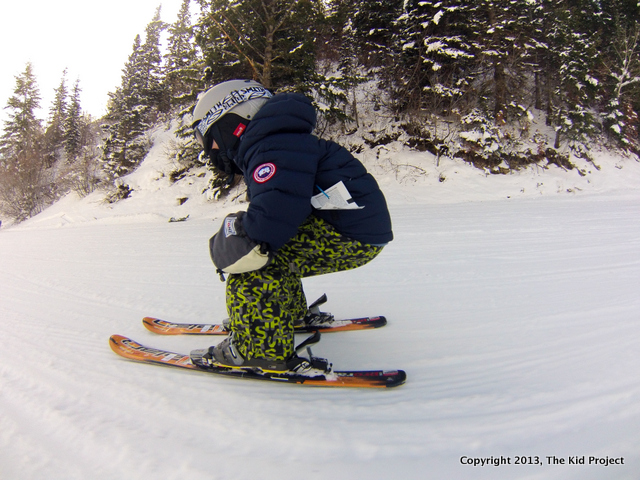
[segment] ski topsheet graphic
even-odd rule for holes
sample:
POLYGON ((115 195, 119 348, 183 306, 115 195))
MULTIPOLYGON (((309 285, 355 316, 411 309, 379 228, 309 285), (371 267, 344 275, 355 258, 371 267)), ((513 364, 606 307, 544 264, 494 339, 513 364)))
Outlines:
MULTIPOLYGON (((320 312, 320 305, 327 303, 327 296, 324 294, 308 307, 308 313, 305 317, 294 324, 295 333, 309 333, 318 331, 324 333, 370 329, 384 327, 387 323, 385 316, 365 317, 337 320, 330 313, 320 312)), ((231 333, 224 323, 217 324, 213 323, 175 323, 152 317, 145 317, 142 322, 147 329, 155 333, 165 335, 226 335, 231 333)))
POLYGON ((194 365, 191 361, 190 356, 161 349, 147 347, 135 341, 120 335, 113 335, 110 339, 110 345, 113 351, 122 357, 139 362, 162 365, 195 371, 239 378, 251 379, 308 385, 313 386, 339 387, 374 388, 388 388, 402 385, 406 380, 406 373, 401 370, 345 371, 321 372, 317 370, 312 370, 304 373, 263 371, 259 369, 239 368, 216 366, 206 368, 194 365))
MULTIPOLYGON (((186 323, 175 323, 151 317, 145 317, 142 321, 145 327, 149 330, 155 333, 165 335, 227 335, 230 333, 224 324, 196 323, 192 324, 186 323)), ((383 316, 367 317, 339 320, 334 320, 330 323, 317 325, 311 324, 296 325, 295 329, 296 333, 306 333, 315 331, 319 331, 323 333, 349 331, 379 328, 387 324, 387 319, 383 316)))

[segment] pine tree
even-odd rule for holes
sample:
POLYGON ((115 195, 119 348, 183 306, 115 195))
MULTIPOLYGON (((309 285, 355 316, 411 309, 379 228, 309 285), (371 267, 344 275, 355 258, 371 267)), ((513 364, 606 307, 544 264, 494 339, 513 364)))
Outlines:
POLYGON ((165 92, 173 107, 187 107, 191 109, 197 97, 197 93, 201 92, 204 86, 201 81, 201 73, 203 66, 201 56, 196 52, 193 28, 191 24, 190 5, 190 0, 183 0, 176 22, 168 27, 169 33, 167 51, 165 56, 164 79, 165 92))
POLYGON ((87 115, 81 113, 79 102, 72 102, 72 110, 78 112, 74 116, 73 126, 69 124, 69 147, 73 147, 73 156, 69 155, 67 162, 60 167, 58 174, 59 186, 66 191, 72 190, 81 196, 85 196, 92 192, 101 181, 101 165, 100 160, 101 154, 98 144, 98 125, 87 115), (77 108, 73 108, 73 103, 77 103, 77 108))
POLYGON ((427 111, 440 114, 454 111, 464 115, 474 109, 483 116, 501 122, 514 114, 522 115, 524 99, 527 95, 529 74, 534 47, 532 21, 535 6, 530 2, 515 2, 508 0, 477 0, 473 2, 456 0, 438 1, 409 0, 404 2, 402 12, 395 22, 394 47, 396 62, 391 69, 398 73, 394 83, 397 108, 427 111))
POLYGON ((459 108, 460 103, 466 96, 473 79, 475 56, 468 27, 470 20, 469 8, 466 2, 456 0, 440 1, 424 1, 412 0, 404 3, 401 13, 395 20, 396 33, 393 38, 393 47, 397 60, 388 68, 396 73, 396 77, 393 81, 393 95, 396 110, 423 110, 438 114, 447 114, 455 108, 459 108))
POLYGON ((234 78, 248 78, 257 80, 268 88, 279 88, 303 85, 315 73, 315 52, 314 43, 318 20, 322 11, 322 2, 318 0, 237 0, 229 2, 225 0, 199 1, 203 13, 197 23, 196 42, 205 55, 205 63, 208 73, 206 80, 207 86, 234 78))
POLYGON ((388 65, 392 60, 392 39, 395 32, 394 27, 394 22, 399 15, 403 2, 399 0, 364 0, 351 3, 349 7, 352 20, 352 31, 353 39, 358 47, 360 54, 360 61, 366 68, 373 68, 388 65))
POLYGON ((21 155, 30 154, 39 151, 42 135, 41 121, 36 117, 35 111, 39 108, 41 98, 31 63, 27 63, 24 72, 16 77, 16 86, 14 90, 14 95, 9 98, 6 107, 9 119, 4 121, 4 133, 0 139, 0 152, 7 168, 19 168, 21 155))
POLYGON ((169 97, 164 93, 163 78, 162 57, 160 45, 162 32, 166 29, 166 25, 161 19, 161 7, 158 7, 152 20, 147 26, 145 30, 145 42, 141 47, 139 60, 140 78, 142 92, 140 93, 145 100, 146 113, 144 113, 148 120, 154 122, 156 112, 166 112, 169 108, 169 97))
POLYGON ((359 63, 359 59, 357 53, 357 47, 353 39, 353 22, 351 17, 355 7, 354 3, 350 1, 336 0, 329 0, 327 8, 325 25, 329 32, 326 37, 326 43, 331 46, 324 54, 331 61, 335 61, 334 54, 336 50, 338 54, 338 68, 343 75, 348 76, 354 75, 358 71, 359 63))
POLYGON ((310 92, 312 88, 317 90, 318 74, 322 82, 325 78, 317 69, 317 50, 324 47, 321 45, 317 45, 324 20, 324 6, 322 0, 299 0, 284 6, 284 12, 274 10, 271 17, 267 23, 267 33, 272 27, 274 31, 274 40, 273 44, 274 52, 272 63, 272 77, 276 85, 293 87, 302 92, 310 92), (275 23, 282 20, 282 26, 277 31, 275 23), (292 10, 287 16, 287 8, 292 10), (279 18, 284 13, 285 17, 279 18))
POLYGON ((165 27, 160 18, 160 6, 146 29, 146 37, 143 45, 140 35, 136 36, 131 53, 123 70, 121 85, 115 92, 110 94, 107 117, 109 124, 106 128, 107 134, 103 149, 103 158, 105 171, 114 178, 122 176, 132 171, 148 152, 149 146, 145 133, 157 121, 158 112, 168 108, 164 103, 163 83, 161 73, 160 34, 165 27))
POLYGON ((151 125, 148 121, 150 105, 148 99, 144 97, 147 83, 146 72, 143 62, 141 39, 139 35, 135 38, 132 52, 123 71, 121 85, 113 94, 111 92, 106 119, 110 122, 107 128, 107 137, 103 148, 104 152, 105 171, 110 175, 117 178, 130 172, 143 158, 147 151, 146 146, 142 140, 145 132, 151 125))
POLYGON ((36 118, 35 111, 39 108, 40 96, 35 76, 31 64, 27 63, 25 71, 16 77, 16 86, 13 94, 7 102, 8 118, 4 123, 4 133, 0 141, 0 206, 4 213, 20 221, 40 212, 55 196, 50 173, 42 156, 43 134, 40 120, 36 118))
POLYGON ((604 82, 606 90, 606 102, 604 106, 605 124, 608 133, 618 140, 623 147, 640 154, 639 122, 638 115, 640 108, 640 29, 639 25, 640 17, 640 3, 634 0, 611 0, 603 5, 604 9, 601 50, 607 53, 603 57, 605 77, 604 82))
POLYGON ((546 76, 548 84, 552 89, 548 89, 548 123, 555 126, 556 132, 555 148, 559 148, 563 140, 575 141, 583 140, 597 132, 597 125, 594 113, 599 101, 599 82, 596 71, 602 63, 597 46, 599 40, 597 34, 589 27, 592 21, 599 16, 599 3, 591 0, 577 0, 573 5, 557 0, 545 2, 545 12, 549 17, 546 33, 546 41, 549 46, 546 57, 546 76))
POLYGON ((329 124, 337 120, 343 122, 354 122, 357 129, 359 125, 358 110, 355 87, 367 81, 362 71, 357 46, 354 41, 352 16, 356 4, 352 1, 333 0, 328 2, 323 21, 319 23, 321 33, 317 48, 317 63, 325 66, 324 71, 317 71, 317 83, 315 91, 324 105, 321 109, 322 115, 329 124), (334 74, 336 64, 338 72, 334 74))
MULTIPOLYGON (((249 48, 244 45, 240 46, 234 38, 239 36, 240 32, 235 32, 235 26, 227 17, 234 6, 242 2, 229 2, 222 0, 197 0, 200 6, 201 11, 194 28, 196 46, 203 56, 202 73, 203 90, 223 81, 235 78, 243 78, 256 79, 258 74, 252 67, 253 59, 246 59, 243 52, 249 48)), ((249 30, 250 25, 240 27, 249 30)))
POLYGON ((536 5, 531 2, 516 2, 509 0, 481 0, 474 2, 469 11, 469 24, 476 61, 474 74, 482 110, 499 124, 509 121, 523 114, 530 102, 528 93, 530 89, 531 69, 531 59, 535 51, 535 25, 532 21, 536 5))
POLYGON ((79 80, 77 80, 74 87, 64 127, 64 147, 68 162, 73 163, 79 155, 83 146, 82 139, 83 120, 80 102, 80 94, 81 90, 79 84, 79 80))
POLYGON ((60 157, 63 148, 65 123, 67 114, 67 105, 68 95, 66 83, 66 78, 67 70, 65 69, 59 86, 55 90, 55 95, 50 109, 49 120, 45 133, 45 147, 48 165, 53 165, 60 157))

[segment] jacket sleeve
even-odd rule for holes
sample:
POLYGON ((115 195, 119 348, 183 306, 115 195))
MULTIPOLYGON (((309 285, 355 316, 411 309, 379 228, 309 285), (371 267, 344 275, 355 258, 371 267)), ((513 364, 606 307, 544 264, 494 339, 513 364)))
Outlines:
POLYGON ((250 195, 250 202, 244 224, 248 236, 257 242, 267 244, 270 251, 276 251, 295 235, 299 227, 312 212, 310 199, 313 194, 316 172, 321 152, 316 138, 307 134, 282 134, 272 136, 265 142, 252 151, 248 157, 246 178, 250 195))

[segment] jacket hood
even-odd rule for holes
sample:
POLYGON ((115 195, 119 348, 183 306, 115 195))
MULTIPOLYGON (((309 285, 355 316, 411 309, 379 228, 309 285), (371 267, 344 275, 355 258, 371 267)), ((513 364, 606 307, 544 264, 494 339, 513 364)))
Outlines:
POLYGON ((267 101, 249 124, 238 149, 238 155, 241 159, 248 150, 267 136, 282 134, 311 134, 316 126, 316 111, 309 98, 301 94, 283 93, 274 96, 267 101))

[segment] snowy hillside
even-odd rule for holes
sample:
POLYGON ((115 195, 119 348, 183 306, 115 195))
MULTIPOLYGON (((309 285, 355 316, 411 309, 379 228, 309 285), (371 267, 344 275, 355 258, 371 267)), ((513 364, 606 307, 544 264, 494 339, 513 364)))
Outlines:
POLYGON ((224 317, 224 288, 210 262, 206 243, 225 213, 245 208, 240 189, 218 204, 200 195, 208 179, 197 172, 172 185, 167 177, 173 167, 164 156, 170 133, 158 130, 154 148, 141 168, 124 180, 134 189, 130 199, 105 205, 103 191, 80 200, 72 194, 28 222, 0 230, 0 332, 0 480, 223 479, 635 479, 640 478, 640 295, 640 162, 604 153, 596 155, 599 171, 591 164, 577 165, 585 171, 534 168, 509 175, 488 175, 459 161, 441 159, 439 166, 430 154, 405 151, 398 142, 363 152, 360 157, 379 180, 391 206, 396 238, 375 261, 359 270, 310 279, 305 284, 309 301, 326 292, 330 298, 326 309, 339 316, 385 314, 390 324, 381 330, 327 334, 313 352, 331 359, 337 368, 403 368, 409 376, 405 386, 386 391, 318 389, 235 380, 138 364, 120 358, 109 350, 108 336, 118 332, 150 345, 187 352, 219 341, 200 337, 161 337, 145 331, 140 319, 147 314, 174 321, 216 321, 224 317), (185 222, 169 223, 168 219, 189 217, 185 222))

